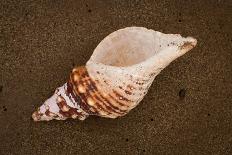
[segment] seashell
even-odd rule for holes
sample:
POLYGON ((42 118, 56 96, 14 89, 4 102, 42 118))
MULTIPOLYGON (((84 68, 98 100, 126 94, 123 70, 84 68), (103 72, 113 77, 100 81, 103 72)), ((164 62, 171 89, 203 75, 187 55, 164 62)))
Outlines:
POLYGON ((197 40, 191 37, 183 37, 178 34, 165 34, 152 30, 141 27, 127 27, 113 32, 100 42, 94 51, 90 59, 85 66, 75 67, 71 72, 69 80, 62 86, 56 89, 55 93, 40 106, 37 111, 33 112, 32 118, 36 121, 48 121, 54 119, 59 120, 63 120, 70 118, 82 120, 86 119, 90 115, 95 115, 108 118, 115 118, 126 115, 130 110, 136 107, 146 94, 154 79, 160 72, 163 69, 174 60, 184 54, 195 46, 196 46, 197 40))

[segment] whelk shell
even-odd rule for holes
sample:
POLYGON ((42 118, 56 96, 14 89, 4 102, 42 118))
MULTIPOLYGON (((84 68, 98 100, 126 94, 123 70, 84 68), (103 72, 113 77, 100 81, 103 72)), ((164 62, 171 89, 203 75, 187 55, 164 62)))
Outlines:
POLYGON ((127 27, 113 32, 100 42, 94 51, 90 59, 85 66, 75 67, 71 72, 69 80, 62 86, 56 89, 55 94, 45 101, 43 105, 38 108, 38 110, 33 113, 32 118, 36 121, 48 121, 53 119, 60 120, 64 120, 68 118, 83 120, 90 115, 95 115, 108 118, 116 118, 125 115, 132 109, 137 106, 146 94, 154 79, 160 72, 163 69, 171 62, 196 46, 197 40, 191 37, 183 37, 178 34, 165 34, 152 30, 141 27, 127 27))

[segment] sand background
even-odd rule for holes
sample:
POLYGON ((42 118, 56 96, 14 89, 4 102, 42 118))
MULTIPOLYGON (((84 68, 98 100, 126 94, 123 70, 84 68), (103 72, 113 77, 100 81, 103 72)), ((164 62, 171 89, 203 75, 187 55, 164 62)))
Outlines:
POLYGON ((232 153, 232 42, 232 1, 228 0, 175 0, 169 1, 165 0, 147 1, 132 0, 124 1, 105 0, 53 1, 10 1, 0 0, 0 151, 0 155, 17 154, 104 154, 119 154, 123 155, 146 154, 220 154, 224 155, 232 153), (83 65, 90 57, 94 49, 103 38, 113 31, 129 26, 142 26, 166 33, 179 33, 185 36, 192 36, 198 39, 198 45, 192 51, 170 64, 154 81, 149 92, 140 105, 124 117, 114 120, 95 117, 91 117, 83 122, 75 120, 34 123, 31 118, 31 113, 48 97, 52 94, 55 89, 66 81, 70 71, 74 65, 83 65))

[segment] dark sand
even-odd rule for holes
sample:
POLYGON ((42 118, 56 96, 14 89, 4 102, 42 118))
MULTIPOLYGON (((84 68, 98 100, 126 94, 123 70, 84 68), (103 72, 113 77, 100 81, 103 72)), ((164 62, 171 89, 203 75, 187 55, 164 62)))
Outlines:
POLYGON ((197 0, 193 2, 181 0, 174 0, 170 2, 161 0, 153 1, 110 1, 106 0, 86 1, 33 1, 29 2, 21 1, 15 2, 0 0, 0 7, 0 148, 0 155, 15 154, 120 154, 130 155, 139 154, 218 154, 223 155, 231 153, 232 149, 232 22, 232 0, 197 0), (65 82, 73 65, 83 65, 88 60, 97 44, 110 33, 121 28, 134 25, 146 27, 166 33, 179 33, 185 36, 189 35, 198 39, 198 45, 192 51, 170 64, 155 80, 148 94, 138 107, 133 110, 126 116, 115 120, 95 117, 91 117, 83 122, 75 120, 34 123, 31 118, 31 114, 56 88, 65 82))

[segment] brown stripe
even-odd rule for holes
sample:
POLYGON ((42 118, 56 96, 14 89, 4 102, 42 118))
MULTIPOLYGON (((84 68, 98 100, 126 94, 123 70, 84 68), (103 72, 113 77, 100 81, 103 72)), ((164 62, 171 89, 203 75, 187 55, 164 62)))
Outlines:
POLYGON ((119 101, 120 100, 116 98, 110 94, 109 93, 109 97, 119 104, 119 105, 123 106, 127 106, 128 108, 128 105, 126 105, 123 103, 119 101))
MULTIPOLYGON (((102 105, 97 102, 95 102, 96 107, 100 109, 98 110, 106 111, 104 112, 110 113, 114 112, 119 114, 123 114, 128 111, 124 110, 122 110, 115 106, 111 104, 111 102, 101 95, 97 88, 96 84, 89 76, 87 71, 85 67, 81 67, 83 68, 78 69, 78 72, 80 79, 77 84, 81 84, 86 86, 88 91, 86 93, 82 94, 80 94, 76 88, 74 89, 76 94, 83 100, 84 100, 84 104, 87 104, 87 100, 88 96, 91 97, 96 100, 100 101, 102 104, 102 105), (115 111, 117 110, 121 112, 119 112, 115 111), (87 87, 86 85, 87 82, 87 87), (91 94, 94 93, 93 95, 91 94)), ((120 101, 111 97, 122 106, 126 106, 124 104, 120 103, 120 101)), ((96 108, 94 107, 90 106, 93 108, 96 108)), ((73 79, 73 78, 74 77, 70 78, 73 79)), ((99 109, 94 109, 97 110, 99 109)), ((86 109, 85 107, 84 109, 86 109)))
MULTIPOLYGON (((82 101, 80 102, 79 103, 79 104, 81 108, 82 109, 88 113, 89 114, 94 114, 96 113, 92 111, 91 112, 90 107, 87 103, 87 99, 85 95, 78 92, 78 90, 73 83, 73 73, 71 76, 72 87, 76 95, 79 96, 82 101)), ((92 107, 95 112, 96 110, 96 108, 92 107)), ((78 83, 77 84, 78 86, 78 83)))
POLYGON ((58 112, 63 116, 68 118, 71 117, 71 114, 67 112, 64 112, 61 110, 58 112))
MULTIPOLYGON (((94 97, 90 94, 90 90, 95 88, 97 87, 94 87, 94 85, 89 86, 91 87, 87 86, 86 85, 87 81, 89 84, 89 80, 90 82, 93 80, 90 79, 86 81, 85 80, 85 85, 81 79, 80 82, 84 87, 88 87, 87 91, 83 94, 80 94, 86 99, 84 99, 87 104, 88 104, 87 101, 88 96, 89 97, 93 98, 94 97)), ((90 106, 96 109, 96 111, 97 111, 101 110, 107 112, 105 113, 109 113, 109 111, 108 111, 106 107, 106 109, 97 102, 95 102, 95 105, 98 107, 96 108, 92 106, 90 106)), ((87 72, 83 72, 85 73, 84 76, 89 76, 87 72)))
MULTIPOLYGON (((94 92, 99 92, 95 82, 94 81, 90 79, 89 81, 88 79, 89 86, 88 87, 89 89, 87 90, 96 91, 94 92)), ((109 95, 111 98, 122 106, 128 106, 126 105, 125 105, 121 102, 113 97, 113 96, 109 94, 109 95)), ((119 110, 122 110, 114 106, 107 100, 107 104, 108 103, 114 107, 119 110)), ((105 99, 105 97, 103 97, 100 93, 100 97, 105 99)))
POLYGON ((77 115, 79 117, 83 117, 84 116, 81 112, 77 112, 77 109, 75 108, 70 108, 70 110, 68 112, 72 115, 70 116, 75 115, 77 115))
MULTIPOLYGON (((59 108, 60 109, 61 109, 66 105, 64 104, 68 105, 63 101, 59 102, 57 104, 59 108)), ((60 95, 60 97, 61 97, 61 96, 60 95)))
MULTIPOLYGON (((106 109, 108 108, 105 109, 102 105, 97 102, 95 102, 95 104, 97 108, 96 110, 98 111, 101 110, 106 112, 107 113, 111 113, 106 109)), ((94 96, 89 93, 91 92, 87 91, 86 90, 86 94, 85 92, 86 96, 90 97, 94 99, 94 96)))
POLYGON ((116 91, 114 89, 113 92, 118 98, 122 98, 119 100, 125 100, 123 101, 132 102, 130 100, 124 97, 116 91))
POLYGON ((87 68, 83 68, 83 71, 81 73, 81 77, 86 78, 84 77, 89 77, 88 73, 86 69, 87 68))
MULTIPOLYGON (((90 93, 90 92, 92 88, 87 85, 86 87, 86 85, 90 80, 85 81, 85 85, 84 83, 81 79, 81 84, 86 88, 87 86, 87 91, 85 92, 83 96, 85 96, 86 100, 86 102, 88 105, 87 100, 88 97, 94 98, 93 97, 90 93)), ((95 103, 98 108, 102 109, 104 108, 100 105, 98 104, 100 103, 96 103, 95 101, 95 103)), ((93 108, 95 108, 94 106, 93 108)), ((98 110, 97 108, 96 110, 98 110)), ((86 75, 87 75, 87 74, 86 73, 86 75)))
MULTIPOLYGON (((88 113, 89 114, 96 114, 97 109, 96 108, 88 105, 86 96, 84 95, 86 94, 79 93, 78 90, 73 83, 73 81, 72 82, 73 89, 77 96, 79 96, 81 100, 82 100, 79 104, 81 108, 82 109, 88 113), (90 111, 90 107, 93 107, 91 108, 95 111, 93 112, 91 109, 90 111)), ((71 80, 73 80, 73 76, 75 75, 73 73, 71 76, 71 80)), ((82 78, 81 76, 80 81, 82 84, 82 78)), ((79 83, 76 83, 77 86, 79 83)), ((80 69, 82 69, 81 67, 80 69)))
POLYGON ((93 114, 96 112, 91 111, 90 108, 91 107, 95 110, 94 111, 98 110, 96 108, 88 105, 87 103, 87 99, 85 95, 86 94, 81 94, 77 92, 79 91, 75 89, 75 93, 76 92, 79 97, 80 95, 80 98, 85 102, 82 102, 79 104, 81 108, 82 109, 88 113, 89 114, 93 114))
POLYGON ((116 107, 113 105, 105 98, 100 94, 98 94, 102 97, 100 99, 99 96, 96 96, 96 99, 103 103, 106 103, 104 105, 113 112, 119 114, 123 114, 127 111, 123 110, 122 110, 117 107, 116 107), (119 111, 116 111, 117 110, 119 111))
POLYGON ((101 97, 102 98, 111 106, 113 106, 111 107, 121 112, 128 112, 125 110, 120 109, 112 104, 108 99, 103 96, 101 95, 103 94, 99 94, 101 97))
POLYGON ((63 107, 66 106, 67 106, 67 105, 63 98, 60 96, 62 99, 62 101, 57 103, 58 106, 60 110, 59 111, 60 114, 65 117, 70 117, 70 114, 66 112, 62 111, 63 107))
POLYGON ((50 116, 50 111, 48 110, 46 110, 45 113, 46 116, 50 116))
MULTIPOLYGON (((116 113, 118 112, 114 111, 115 110, 105 104, 104 105, 108 111, 109 110, 111 112, 116 112, 116 113)), ((105 103, 96 95, 95 94, 94 98, 102 103, 105 103)))
MULTIPOLYGON (((77 109, 75 108, 73 108, 68 105, 67 104, 63 98, 64 97, 60 96, 62 99, 62 101, 57 103, 58 106, 60 110, 59 111, 60 114, 65 117, 72 117, 74 114, 78 116, 76 117, 80 117, 85 116, 81 113, 77 112, 77 109), (65 106, 69 109, 68 111, 64 111, 62 110, 64 107, 65 106)), ((51 112, 49 110, 45 111, 47 112, 47 114, 45 113, 47 116, 50 115, 51 112)))
POLYGON ((102 103, 103 103, 104 106, 109 110, 116 113, 120 113, 121 115, 121 112, 118 112, 113 109, 116 109, 121 110, 119 109, 118 108, 111 105, 110 102, 106 102, 109 104, 107 106, 104 101, 105 99, 100 93, 98 90, 98 89, 95 82, 94 81, 90 79, 90 80, 87 81, 88 86, 87 84, 87 86, 90 93, 91 92, 95 93, 95 98, 102 103))
POLYGON ((79 96, 75 95, 75 93, 73 91, 73 87, 70 82, 67 82, 67 93, 71 95, 71 96, 74 100, 77 105, 78 103, 82 102, 79 96))
POLYGON ((122 114, 122 112, 127 112, 124 110, 122 110, 117 107, 116 107, 110 103, 110 101, 106 98, 99 92, 95 82, 90 79, 88 82, 88 88, 89 88, 88 90, 92 91, 94 94, 95 92, 96 98, 97 99, 101 102, 103 103, 107 103, 108 105, 108 106, 105 104, 103 104, 115 112, 118 113, 122 114), (119 110, 117 111, 121 111, 119 112, 115 111, 114 109, 119 110))

